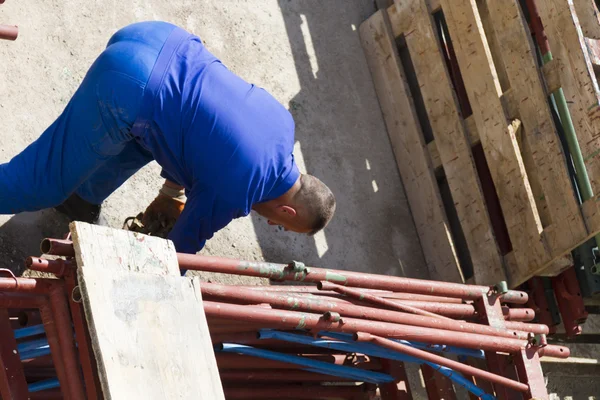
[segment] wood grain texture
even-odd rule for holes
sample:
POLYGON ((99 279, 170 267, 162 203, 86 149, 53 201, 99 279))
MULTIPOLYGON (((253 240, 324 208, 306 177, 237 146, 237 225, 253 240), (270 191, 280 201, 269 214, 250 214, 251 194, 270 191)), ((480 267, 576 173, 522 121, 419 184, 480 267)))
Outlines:
POLYGON ((430 274, 433 279, 455 282, 462 282, 463 278, 448 227, 449 226, 431 164, 406 80, 384 11, 378 11, 361 25, 359 29, 361 39, 391 143, 406 192, 430 274))
POLYGON ((115 269, 108 273, 99 266, 80 268, 79 281, 94 350, 99 367, 100 378, 104 395, 107 400, 130 399, 190 399, 207 400, 224 399, 216 362, 203 309, 198 278, 187 278, 175 276, 150 274, 115 269))
MULTIPOLYGON (((553 258, 561 256, 569 251, 587 235, 586 229, 569 178, 566 166, 566 160, 555 129, 544 89, 544 85, 534 57, 535 52, 517 0, 487 0, 487 5, 493 17, 493 29, 503 49, 502 55, 513 98, 518 106, 518 115, 523 124, 525 140, 530 149, 543 193, 553 223, 544 229, 543 233, 553 258)), ((539 262, 524 266, 518 265, 517 269, 508 267, 511 283, 516 286, 542 270, 547 263, 539 262)))
POLYGON ((536 2, 545 30, 553 57, 560 65, 559 72, 561 85, 565 94, 575 129, 586 165, 594 193, 600 192, 600 96, 597 80, 595 76, 578 16, 574 11, 574 7, 569 1, 561 0, 546 0, 536 2))
POLYGON ((594 0, 572 0, 574 5, 577 16, 584 36, 593 39, 600 39, 600 27, 599 12, 594 0))
MULTIPOLYGON (((423 2, 418 0, 395 2, 395 4, 403 3, 411 18, 406 32, 400 32, 404 37, 412 59, 427 113, 460 223, 466 240, 473 265, 483 266, 492 271, 503 271, 503 262, 492 229, 472 157, 471 149, 457 105, 429 10, 423 2)), ((398 30, 393 28, 394 35, 398 37, 398 30)), ((393 11, 395 7, 390 7, 387 11, 393 11)))
MULTIPOLYGON (((472 115, 464 119, 464 124, 467 134, 469 142, 472 147, 480 143, 479 132, 478 134, 475 120, 472 115)), ((428 143, 427 145, 430 155, 432 162, 433 168, 436 169, 442 167, 442 164, 437 147, 435 140, 428 143)))
POLYGON ((79 222, 72 222, 69 227, 73 238, 77 263, 80 267, 92 265, 106 269, 121 269, 125 268, 132 271, 165 275, 163 274, 180 275, 175 248, 171 241, 132 232, 79 222))
MULTIPOLYGON (((516 257, 517 263, 526 266, 533 262, 550 262, 550 255, 540 237, 542 228, 514 129, 507 121, 499 96, 502 92, 495 68, 475 2, 470 0, 442 0, 442 5, 461 71, 465 78, 465 85, 487 162, 501 205, 505 221, 516 257)), ((506 279, 503 270, 494 271, 484 267, 474 273, 476 282, 488 284, 506 279)))

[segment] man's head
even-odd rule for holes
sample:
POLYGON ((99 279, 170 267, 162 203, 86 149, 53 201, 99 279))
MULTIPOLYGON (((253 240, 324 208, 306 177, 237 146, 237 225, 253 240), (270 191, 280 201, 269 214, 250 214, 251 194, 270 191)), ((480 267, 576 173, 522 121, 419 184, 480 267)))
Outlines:
POLYGON ((269 225, 280 225, 286 230, 313 235, 324 228, 334 215, 336 204, 335 197, 329 188, 321 181, 315 177, 307 174, 302 174, 291 188, 283 195, 275 199, 262 203, 255 204, 253 209, 268 220, 269 225))

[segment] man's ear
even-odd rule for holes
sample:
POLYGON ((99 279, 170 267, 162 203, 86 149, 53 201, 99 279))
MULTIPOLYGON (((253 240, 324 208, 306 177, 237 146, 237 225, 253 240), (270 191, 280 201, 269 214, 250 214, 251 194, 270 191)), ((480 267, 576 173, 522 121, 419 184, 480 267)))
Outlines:
POLYGON ((287 214, 292 217, 294 217, 297 215, 297 211, 292 207, 285 205, 281 205, 277 207, 277 211, 283 213, 287 214))

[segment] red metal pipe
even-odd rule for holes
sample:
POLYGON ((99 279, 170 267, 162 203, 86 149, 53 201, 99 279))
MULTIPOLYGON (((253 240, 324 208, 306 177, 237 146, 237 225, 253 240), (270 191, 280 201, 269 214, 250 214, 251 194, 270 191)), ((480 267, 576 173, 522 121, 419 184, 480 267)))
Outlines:
MULTIPOLYGON (((471 285, 388 276, 331 269, 324 269, 311 267, 299 272, 293 270, 286 265, 262 262, 252 262, 225 258, 178 253, 178 260, 181 269, 195 270, 226 273, 267 278, 284 281, 299 281, 316 283, 322 281, 331 282, 346 286, 430 295, 434 294, 442 296, 474 300, 490 292, 490 287, 485 286, 471 285)), ((506 302, 521 304, 527 302, 527 293, 510 290, 501 299, 506 302)))
POLYGON ((41 272, 52 273, 58 277, 62 277, 65 273, 66 269, 73 267, 72 263, 65 263, 65 260, 57 259, 59 260, 48 260, 37 257, 28 257, 25 262, 25 268, 41 272))
POLYGON ((474 367, 415 348, 381 337, 367 333, 361 332, 355 333, 355 340, 362 342, 370 342, 407 355, 418 358, 440 365, 450 368, 456 371, 460 372, 511 388, 525 393, 528 389, 527 385, 474 367))
POLYGON ((325 290, 334 291, 338 293, 346 295, 360 301, 366 301, 370 303, 409 313, 441 319, 451 320, 450 318, 416 308, 399 301, 394 302, 377 296, 370 293, 362 292, 358 290, 342 286, 333 283, 321 281, 317 284, 318 290, 325 290))
MULTIPOLYGON (((431 296, 433 294, 448 297, 474 300, 490 291, 490 287, 414 279, 330 269, 326 269, 311 267, 300 272, 292 270, 286 264, 246 261, 226 258, 178 253, 178 261, 181 269, 227 273, 239 275, 260 277, 283 281, 297 281, 317 283, 321 281, 332 282, 346 286, 359 287, 365 289, 385 290, 395 292, 404 292, 431 296)), ((527 302, 527 296, 525 292, 511 290, 502 296, 502 301, 512 303, 523 304, 527 302)), ((72 250, 63 248, 58 255, 70 255, 72 250)), ((64 241, 64 246, 68 247, 68 241, 64 241)))
POLYGON ((12 278, 0 277, 0 292, 17 292, 23 294, 38 294, 47 295, 55 288, 61 288, 65 285, 62 280, 55 279, 35 278, 37 279, 27 278, 20 278, 22 277, 12 278))
MULTIPOLYGON (((431 302, 451 303, 462 304, 462 299, 438 296, 423 295, 408 293, 397 293, 384 290, 357 288, 356 290, 373 294, 375 294, 380 297, 402 300, 411 300, 431 302)), ((260 291, 264 291, 285 292, 299 294, 313 294, 337 297, 338 293, 319 290, 317 286, 285 285, 236 285, 236 287, 260 291)))
POLYGON ((545 325, 541 324, 526 323, 522 322, 514 321, 505 321, 504 324, 507 329, 516 330, 527 332, 531 332, 537 334, 549 334, 549 327, 545 325))
MULTIPOLYGON (((77 400, 67 386, 68 379, 68 373, 60 351, 61 344, 58 338, 59 337, 53 315, 48 303, 40 308, 40 312, 42 319, 47 340, 49 344, 53 363, 56 370, 57 377, 61 385, 60 389, 64 396, 64 400, 77 400)), ((30 360, 30 362, 34 362, 36 360, 30 360)))
POLYGON ((228 381, 243 382, 247 381, 254 382, 345 382, 354 380, 347 378, 345 379, 334 376, 321 374, 302 370, 286 370, 282 371, 277 369, 266 369, 264 370, 250 369, 236 370, 219 370, 219 375, 222 381, 228 381))
POLYGON ((17 343, 10 323, 10 319, 7 310, 3 308, 0 311, 0 336, 2 339, 0 342, 0 394, 3 399, 26 399, 28 394, 28 389, 22 364, 17 349, 17 343))
MULTIPOLYGON (((289 296, 280 293, 262 292, 230 286, 206 283, 201 283, 201 292, 204 299, 215 300, 229 302, 233 300, 239 302, 266 302, 275 308, 301 311, 325 313, 331 311, 341 314, 343 318, 347 317, 388 322, 401 324, 462 332, 467 332, 500 337, 515 338, 526 340, 528 336, 527 332, 514 331, 473 323, 456 321, 448 318, 443 319, 367 307, 338 303, 334 300, 330 300, 317 297, 308 298, 289 296)), ((367 299, 371 296, 365 293, 350 291, 358 297, 362 295, 367 299)), ((242 328, 237 320, 228 322, 238 328, 242 328)), ((212 332, 213 327, 211 323, 212 319, 209 319, 209 326, 212 332)), ((384 305, 389 306, 388 300, 380 299, 384 301, 384 305)), ((258 323, 251 326, 261 328, 258 323)), ((394 307, 397 303, 391 303, 394 307)), ((327 286, 332 285, 326 282, 327 286)))
POLYGON ((49 293, 49 300, 55 325, 57 328, 58 341, 60 345, 59 349, 59 353, 64 363, 64 367, 67 375, 67 380, 65 383, 66 388, 65 392, 70 394, 72 399, 81 399, 85 398, 81 373, 77 356, 76 348, 73 336, 72 322, 70 316, 64 290, 57 287, 49 293))
POLYGON ((532 321, 535 317, 535 311, 530 308, 512 308, 502 307, 502 311, 505 317, 510 320, 515 321, 532 321))
POLYGON ((83 304, 74 301, 73 296, 77 282, 76 271, 73 267, 66 270, 64 278, 65 280, 66 292, 69 296, 68 301, 72 317, 76 340, 77 340, 77 348, 85 385, 87 400, 103 399, 97 366, 95 356, 93 352, 91 341, 84 313, 83 304))
POLYGON ((52 389, 48 390, 31 393, 29 394, 28 399, 31 400, 64 400, 64 398, 60 390, 61 389, 52 389))
POLYGON ((259 385, 261 386, 237 387, 224 387, 224 392, 226 400, 259 399, 321 399, 367 399, 367 392, 364 385, 358 386, 330 386, 308 385, 259 385))
POLYGON ((39 295, 24 295, 9 293, 0 293, 0 307, 5 308, 37 308, 44 304, 46 300, 43 296, 39 295))
MULTIPOLYGON (((272 309, 268 310, 253 306, 244 306, 204 301, 204 309, 207 317, 236 318, 241 322, 262 323, 269 326, 284 329, 330 330, 350 333, 361 332, 366 332, 382 336, 398 338, 433 344, 442 344, 470 348, 497 351, 514 352, 528 346, 528 342, 524 340, 502 338, 470 333, 446 331, 432 328, 419 327, 349 318, 345 318, 337 322, 323 320, 322 315, 272 309)), ((549 345, 541 349, 545 354, 567 359, 569 353, 568 348, 549 345)))
POLYGON ((42 254, 57 255, 68 257, 75 257, 75 253, 73 243, 71 240, 57 239, 50 238, 46 238, 41 241, 40 248, 42 254))
POLYGON ((18 28, 17 26, 7 25, 0 25, 0 39, 9 40, 13 41, 17 39, 18 35, 18 28))

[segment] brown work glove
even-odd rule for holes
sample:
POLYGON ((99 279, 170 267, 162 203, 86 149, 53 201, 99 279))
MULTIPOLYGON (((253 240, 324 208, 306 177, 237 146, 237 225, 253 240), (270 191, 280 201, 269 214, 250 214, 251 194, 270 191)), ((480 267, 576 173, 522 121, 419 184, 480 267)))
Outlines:
POLYGON ((159 194, 141 215, 137 215, 135 223, 129 229, 144 233, 145 234, 166 238, 184 209, 186 198, 183 189, 180 190, 165 184, 160 190, 159 194))

